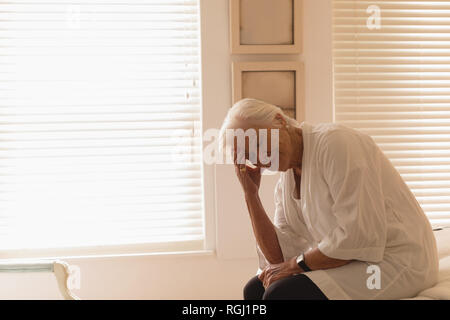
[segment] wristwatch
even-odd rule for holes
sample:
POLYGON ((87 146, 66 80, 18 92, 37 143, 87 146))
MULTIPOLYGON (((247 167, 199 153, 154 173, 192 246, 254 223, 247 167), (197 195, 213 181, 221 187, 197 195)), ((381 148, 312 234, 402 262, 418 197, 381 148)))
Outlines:
POLYGON ((313 271, 305 264, 304 254, 302 253, 297 257, 296 261, 299 267, 306 272, 313 271))

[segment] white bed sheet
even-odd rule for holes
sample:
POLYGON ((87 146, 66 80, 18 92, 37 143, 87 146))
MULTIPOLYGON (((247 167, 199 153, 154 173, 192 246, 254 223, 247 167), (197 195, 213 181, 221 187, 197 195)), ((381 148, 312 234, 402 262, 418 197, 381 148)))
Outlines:
POLYGON ((433 287, 425 290, 421 292, 414 298, 409 300, 450 300, 450 228, 445 228, 441 230, 434 231, 437 243, 439 258, 439 274, 438 283, 433 287))

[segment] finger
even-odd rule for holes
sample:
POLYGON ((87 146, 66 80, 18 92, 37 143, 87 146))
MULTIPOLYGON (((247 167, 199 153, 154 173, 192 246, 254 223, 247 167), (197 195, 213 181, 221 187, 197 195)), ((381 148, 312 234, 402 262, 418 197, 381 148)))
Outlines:
POLYGON ((259 276, 258 274, 258 279, 262 282, 264 282, 264 277, 262 272, 259 276))
POLYGON ((233 153, 234 161, 237 161, 238 153, 238 148, 237 137, 234 137, 233 146, 232 144, 232 149, 233 153))
POLYGON ((240 174, 239 165, 235 164, 235 173, 239 178, 240 176, 240 174))
POLYGON ((272 276, 268 277, 268 281, 267 281, 268 283, 268 285, 267 283, 268 287, 281 278, 279 274, 273 274, 272 276))
POLYGON ((267 271, 267 276, 271 277, 272 276, 276 273, 276 269, 272 267, 271 269, 267 271))
POLYGON ((273 280, 276 279, 278 277, 278 273, 276 269, 272 268, 271 268, 266 274, 265 276, 267 284, 267 286, 268 286, 275 281, 273 280))
POLYGON ((273 275, 270 279, 270 284, 271 284, 278 280, 279 278, 280 280, 280 276, 277 274, 273 275))
POLYGON ((268 281, 270 278, 270 269, 266 269, 264 275, 264 282, 263 280, 264 286, 267 286, 268 281))
POLYGON ((245 165, 243 165, 235 163, 235 170, 238 175, 241 175, 247 172, 246 171, 245 165))
POLYGON ((267 276, 266 276, 261 280, 264 288, 268 287, 267 286, 267 276))
POLYGON ((240 150, 239 152, 238 150, 237 157, 237 163, 243 165, 245 165, 247 160, 246 159, 245 150, 240 150))
POLYGON ((270 285, 271 284, 270 281, 270 277, 266 277, 264 283, 264 287, 267 289, 270 285))
POLYGON ((233 162, 236 166, 240 165, 238 163, 238 159, 236 151, 234 154, 233 162))
POLYGON ((246 165, 238 164, 239 173, 243 175, 246 174, 247 174, 247 169, 248 169, 246 165))
POLYGON ((260 276, 260 280, 263 281, 267 274, 267 268, 264 268, 261 273, 260 276))
POLYGON ((268 278, 266 282, 266 288, 270 287, 270 286, 272 283, 272 278, 268 278))

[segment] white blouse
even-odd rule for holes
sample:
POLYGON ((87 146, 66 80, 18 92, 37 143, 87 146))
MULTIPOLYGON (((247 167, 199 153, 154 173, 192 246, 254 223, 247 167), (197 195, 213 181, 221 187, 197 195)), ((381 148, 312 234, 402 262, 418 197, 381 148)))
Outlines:
MULTIPOLYGON (((325 255, 333 258, 353 261, 347 265, 337 268, 304 273, 313 280, 329 299, 394 299, 411 297, 420 291, 435 284, 437 280, 438 261, 435 239, 429 222, 410 190, 396 170, 370 136, 338 124, 320 124, 315 126, 302 122, 303 148, 300 200, 294 198, 295 182, 292 169, 282 173, 275 189, 275 200, 276 208, 274 224, 285 261, 316 246, 325 255), (375 288, 367 282, 373 280, 373 269, 372 264, 379 268, 381 286, 375 288)), ((268 263, 258 246, 259 273, 268 263)))

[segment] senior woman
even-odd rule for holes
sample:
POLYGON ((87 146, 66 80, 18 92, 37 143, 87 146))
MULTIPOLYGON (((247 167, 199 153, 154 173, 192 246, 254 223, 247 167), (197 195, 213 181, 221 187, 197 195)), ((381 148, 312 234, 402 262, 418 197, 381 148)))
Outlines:
MULTIPOLYGON (((255 129, 259 137, 259 129, 278 130, 280 143, 273 150, 278 153, 278 169, 281 173, 275 189, 275 215, 273 224, 263 207, 258 194, 261 178, 261 169, 270 165, 263 164, 258 157, 253 166, 238 163, 236 151, 234 157, 237 176, 243 189, 256 241, 256 247, 259 257, 259 268, 256 276, 251 279, 244 288, 244 299, 396 299, 412 297, 437 282, 438 264, 436 244, 430 223, 412 193, 396 170, 380 149, 368 135, 338 124, 312 125, 306 122, 300 123, 286 116, 281 109, 273 105, 253 99, 245 99, 238 102, 230 109, 222 127, 221 134, 224 140, 226 129, 255 129)), ((248 140, 245 147, 245 157, 249 159, 250 151, 248 140)), ((232 142, 233 150, 238 150, 237 139, 232 142)), ((274 142, 268 138, 267 146, 274 142)))

